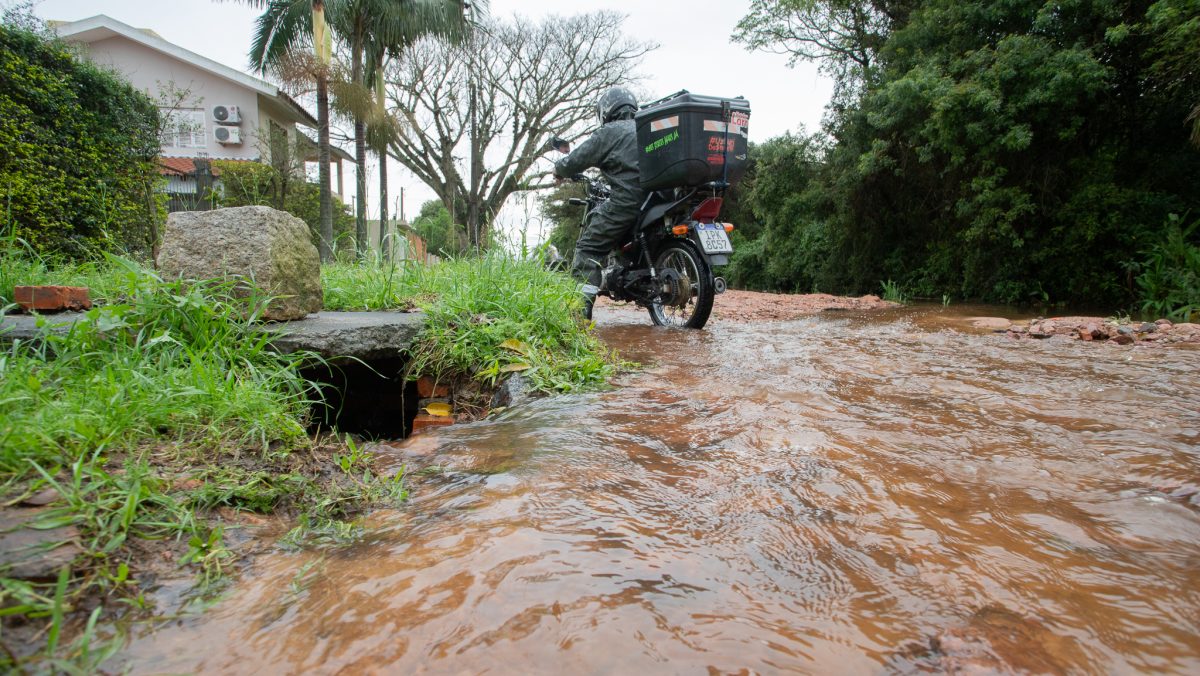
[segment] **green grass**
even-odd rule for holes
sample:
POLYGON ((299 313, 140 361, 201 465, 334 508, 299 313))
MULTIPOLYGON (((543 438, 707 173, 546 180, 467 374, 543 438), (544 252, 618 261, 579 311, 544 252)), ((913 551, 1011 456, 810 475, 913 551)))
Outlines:
MULTIPOLYGON (((298 373, 306 355, 277 355, 252 315, 260 298, 236 298, 231 282, 168 283, 137 263, 112 257, 94 263, 61 265, 36 257, 10 241, 0 248, 0 294, 18 283, 87 284, 104 303, 85 313, 68 333, 33 344, 20 342, 0 347, 0 505, 11 505, 49 486, 61 497, 34 525, 39 528, 72 525, 79 529, 83 552, 56 585, 34 584, 0 576, 0 619, 47 623, 45 648, 18 666, 5 646, 4 624, 0 628, 0 667, 86 672, 108 649, 91 644, 91 628, 71 642, 59 639, 64 617, 84 606, 83 599, 99 599, 108 619, 125 601, 133 608, 141 597, 128 572, 139 567, 128 546, 134 540, 165 540, 183 553, 177 563, 194 571, 202 587, 217 582, 228 569, 233 555, 224 547, 221 528, 205 523, 208 510, 218 507, 267 512, 285 507, 315 520, 332 521, 357 513, 367 504, 394 504, 405 498, 402 476, 377 476, 361 453, 341 463, 328 448, 317 448, 305 431, 311 400, 319 394, 298 373)), ((92 629, 100 616, 88 617, 92 629)))
POLYGON ((335 264, 322 267, 327 309, 396 309, 419 308, 426 313, 427 323, 414 354, 411 373, 447 378, 465 375, 491 386, 507 373, 521 371, 528 377, 536 390, 566 392, 602 386, 613 373, 617 360, 576 317, 582 303, 575 281, 563 273, 549 271, 532 261, 516 260, 499 252, 476 258, 453 259, 431 266, 371 262, 359 264, 335 264))
POLYGON ((429 268, 413 261, 386 261, 372 260, 360 263, 335 262, 323 264, 321 272, 325 309, 333 311, 353 311, 403 309, 412 309, 416 307, 415 300, 420 294, 421 281, 428 273, 429 268))
MULTIPOLYGON (((172 283, 136 262, 112 256, 80 264, 33 256, 18 240, 0 240, 0 307, 6 307, 15 284, 87 285, 98 303, 65 334, 0 347, 0 505, 12 505, 50 486, 61 498, 39 517, 36 527, 76 526, 84 553, 53 583, 37 584, 0 576, 0 669, 92 672, 120 643, 120 636, 99 642, 95 625, 146 607, 136 581, 141 563, 132 553, 132 543, 159 539, 196 576, 199 590, 217 588, 237 557, 224 545, 222 525, 209 522, 215 509, 296 514, 299 523, 281 543, 290 546, 339 546, 360 536, 363 528, 348 519, 370 505, 399 504, 407 497, 403 471, 382 476, 373 469, 373 458, 349 440, 317 444, 306 432, 311 403, 320 393, 299 374, 310 355, 277 355, 253 315, 262 297, 238 298, 232 282, 172 283), (5 643, 5 629, 15 620, 45 624, 43 649, 17 664, 5 643), (71 617, 82 631, 63 635, 71 617)), ((414 351, 411 373, 471 379, 489 386, 512 371, 526 373, 536 390, 569 391, 602 386, 618 363, 576 315, 581 302, 574 283, 568 276, 497 254, 435 265, 335 264, 322 269, 330 309, 424 309, 428 323, 414 351)))
POLYGON ((0 471, 13 471, 16 463, 44 458, 48 448, 67 458, 94 451, 128 450, 140 439, 162 437, 214 444, 254 445, 265 450, 269 443, 302 438, 309 386, 298 374, 298 357, 278 356, 268 349, 269 337, 246 316, 250 301, 233 298, 230 284, 212 282, 190 285, 166 283, 131 262, 116 261, 111 276, 124 277, 125 284, 119 294, 123 301, 92 308, 66 335, 50 336, 42 345, 19 345, 0 356, 0 411, 5 421, 0 427, 0 471))
MULTIPOLYGON (((908 295, 904 292, 899 283, 893 281, 889 279, 885 282, 881 282, 883 292, 882 297, 883 300, 902 304, 908 303, 908 295)), ((943 301, 947 300, 944 296, 943 301)))

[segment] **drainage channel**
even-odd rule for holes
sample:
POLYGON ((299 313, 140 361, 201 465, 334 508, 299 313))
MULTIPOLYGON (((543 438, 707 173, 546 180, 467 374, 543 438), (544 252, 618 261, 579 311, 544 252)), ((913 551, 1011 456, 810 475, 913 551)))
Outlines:
POLYGON ((376 439, 398 439, 407 437, 411 431, 413 421, 418 413, 418 395, 416 382, 406 382, 403 371, 406 363, 402 358, 389 358, 365 362, 350 362, 323 364, 301 370, 301 375, 320 388, 320 400, 313 404, 313 429, 335 429, 342 433, 348 433, 376 439))

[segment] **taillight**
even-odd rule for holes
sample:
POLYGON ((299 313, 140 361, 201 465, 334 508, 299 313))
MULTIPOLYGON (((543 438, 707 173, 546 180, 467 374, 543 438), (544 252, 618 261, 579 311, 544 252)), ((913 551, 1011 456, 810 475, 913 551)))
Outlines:
POLYGON ((687 234, 688 230, 688 226, 685 224, 680 224, 682 225, 677 225, 672 228, 672 234, 679 236, 683 236, 687 234))
POLYGON ((735 229, 733 224, 731 223, 724 223, 723 226, 726 233, 732 233, 734 229, 735 229))
POLYGON ((719 197, 711 197, 704 200, 692 213, 691 218, 704 223, 712 223, 719 215, 723 200, 719 197))

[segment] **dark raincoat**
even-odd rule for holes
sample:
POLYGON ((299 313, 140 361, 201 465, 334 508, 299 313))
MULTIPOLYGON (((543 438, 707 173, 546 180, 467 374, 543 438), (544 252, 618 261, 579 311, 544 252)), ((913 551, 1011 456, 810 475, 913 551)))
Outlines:
POLYGON ((611 187, 611 198, 589 214, 577 243, 571 273, 585 284, 584 293, 594 297, 596 291, 588 286, 598 288, 601 280, 601 267, 609 252, 623 243, 633 228, 646 194, 640 185, 638 167, 639 149, 637 143, 636 127, 633 119, 618 119, 604 125, 566 157, 555 163, 555 176, 566 178, 593 167, 599 168, 611 187))

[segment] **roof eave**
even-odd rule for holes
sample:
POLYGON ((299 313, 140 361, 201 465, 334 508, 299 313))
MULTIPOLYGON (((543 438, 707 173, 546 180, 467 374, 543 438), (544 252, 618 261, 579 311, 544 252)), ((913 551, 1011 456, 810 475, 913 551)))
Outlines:
MULTIPOLYGON (((56 33, 64 39, 99 29, 106 29, 116 34, 148 47, 172 56, 180 60, 270 97, 284 97, 291 101, 277 86, 190 51, 157 36, 149 34, 105 15, 101 14, 73 22, 65 22, 55 26, 56 33)), ((312 118, 305 110, 305 116, 312 118)), ((291 105, 296 105, 292 100, 291 105)))

